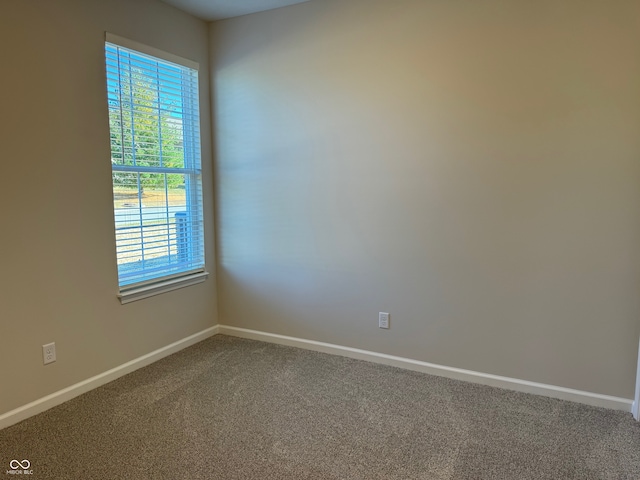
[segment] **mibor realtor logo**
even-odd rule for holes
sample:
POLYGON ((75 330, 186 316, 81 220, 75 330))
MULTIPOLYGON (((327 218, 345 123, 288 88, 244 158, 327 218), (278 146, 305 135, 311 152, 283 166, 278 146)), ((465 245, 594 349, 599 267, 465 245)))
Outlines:
POLYGON ((7 475, 32 475, 33 471, 31 468, 31 464, 29 460, 23 460, 21 461, 13 459, 9 465, 10 469, 5 471, 7 475))

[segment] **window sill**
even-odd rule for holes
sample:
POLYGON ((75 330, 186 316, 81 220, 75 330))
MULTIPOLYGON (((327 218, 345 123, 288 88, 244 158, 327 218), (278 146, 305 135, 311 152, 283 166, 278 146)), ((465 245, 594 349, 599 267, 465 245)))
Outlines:
POLYGON ((209 272, 199 272, 182 277, 170 279, 156 284, 143 286, 122 292, 118 296, 122 305, 146 298, 193 285, 204 282, 209 276, 209 272))

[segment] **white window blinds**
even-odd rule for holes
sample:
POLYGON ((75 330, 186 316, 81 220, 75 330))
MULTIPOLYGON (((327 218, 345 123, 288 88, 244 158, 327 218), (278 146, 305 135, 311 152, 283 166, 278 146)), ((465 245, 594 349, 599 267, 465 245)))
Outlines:
POLYGON ((124 47, 117 37, 107 36, 105 47, 115 225, 119 284, 122 291, 204 271, 204 249, 198 87, 198 73, 191 61, 175 63, 176 57, 163 55, 171 61, 151 55, 161 53, 148 47, 144 52, 124 47))

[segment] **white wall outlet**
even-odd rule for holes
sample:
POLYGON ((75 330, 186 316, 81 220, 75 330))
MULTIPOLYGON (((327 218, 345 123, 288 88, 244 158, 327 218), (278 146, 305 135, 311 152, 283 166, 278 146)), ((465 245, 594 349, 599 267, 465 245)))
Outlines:
POLYGON ((56 361, 56 350, 55 343, 50 343, 42 346, 43 350, 43 357, 44 363, 45 365, 56 361))
POLYGON ((389 329, 389 313, 383 312, 379 312, 379 328, 388 329, 389 329))

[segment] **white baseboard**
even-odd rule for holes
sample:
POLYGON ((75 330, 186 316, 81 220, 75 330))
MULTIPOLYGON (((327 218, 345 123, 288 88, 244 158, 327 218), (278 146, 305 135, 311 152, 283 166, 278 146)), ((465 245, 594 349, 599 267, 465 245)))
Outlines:
POLYGON ((114 368, 51 394, 8 412, 0 415, 0 430, 44 411, 125 375, 150 364, 219 333, 219 326, 216 325, 147 354, 114 368))
POLYGON ((637 421, 640 421, 640 345, 639 347, 639 351, 637 363, 636 374, 636 382, 635 389, 634 400, 632 408, 632 413, 634 417, 637 421))
POLYGON ((589 405, 637 413, 633 400, 566 388, 439 365, 401 357, 321 342, 264 332, 223 325, 216 325, 95 376, 0 415, 0 430, 61 404, 71 399, 197 343, 216 334, 222 334, 290 346, 373 362, 445 377, 576 402, 589 405))
POLYGON ((517 391, 581 403, 594 406, 631 412, 633 400, 534 382, 439 365, 411 359, 327 343, 223 325, 219 325, 218 333, 233 336, 290 346, 337 355, 358 359, 455 379, 517 391))

